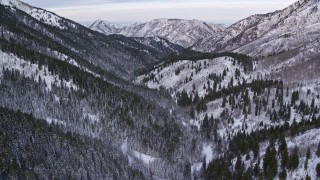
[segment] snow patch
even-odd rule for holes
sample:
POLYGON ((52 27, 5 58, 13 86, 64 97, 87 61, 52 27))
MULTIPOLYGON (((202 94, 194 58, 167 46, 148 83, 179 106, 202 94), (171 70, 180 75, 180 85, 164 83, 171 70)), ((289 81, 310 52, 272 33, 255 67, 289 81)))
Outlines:
POLYGON ((63 121, 56 119, 48 117, 47 116, 46 121, 49 125, 50 124, 54 123, 60 125, 66 126, 66 123, 63 121))
POLYGON ((17 70, 21 73, 20 74, 25 76, 26 77, 33 78, 34 81, 39 82, 39 76, 41 79, 42 83, 46 82, 47 90, 50 91, 52 87, 52 83, 59 87, 62 85, 68 88, 72 88, 77 91, 78 87, 72 82, 72 80, 68 81, 60 79, 60 77, 49 72, 48 67, 44 66, 39 67, 39 65, 37 64, 33 64, 30 62, 22 59, 10 53, 10 54, 0 51, 0 68, 0 74, 2 77, 3 73, 2 71, 4 67, 4 69, 13 70, 17 70))
POLYGON ((99 122, 100 120, 99 116, 94 114, 89 113, 85 113, 84 116, 88 118, 91 122, 92 123, 99 122))
POLYGON ((195 173, 200 171, 202 168, 202 163, 194 163, 193 165, 192 163, 191 170, 191 177, 193 177, 195 173))
POLYGON ((208 165, 211 161, 212 161, 214 157, 213 155, 212 144, 204 144, 203 147, 202 154, 205 158, 206 162, 207 167, 208 165))
POLYGON ((137 151, 130 149, 128 145, 128 141, 127 139, 122 143, 121 147, 122 153, 128 156, 129 164, 131 165, 134 159, 137 159, 141 161, 146 165, 150 165, 150 163, 151 163, 157 159, 157 158, 154 157, 137 151))
POLYGON ((147 155, 137 151, 133 151, 134 154, 136 158, 140 159, 141 161, 148 165, 154 161, 155 160, 157 159, 149 155, 147 155))

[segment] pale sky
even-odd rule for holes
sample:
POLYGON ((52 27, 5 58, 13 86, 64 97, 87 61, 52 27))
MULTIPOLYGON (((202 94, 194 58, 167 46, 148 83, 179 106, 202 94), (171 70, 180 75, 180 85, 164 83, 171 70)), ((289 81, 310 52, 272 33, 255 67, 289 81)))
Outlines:
POLYGON ((285 8, 297 0, 153 0, 149 1, 145 0, 53 0, 22 0, 34 6, 43 8, 54 12, 59 15, 81 23, 88 23, 98 19, 105 20, 111 22, 123 23, 144 22, 152 19, 161 18, 199 19, 205 21, 225 24, 229 25, 249 16, 255 14, 261 14, 271 12, 285 8))

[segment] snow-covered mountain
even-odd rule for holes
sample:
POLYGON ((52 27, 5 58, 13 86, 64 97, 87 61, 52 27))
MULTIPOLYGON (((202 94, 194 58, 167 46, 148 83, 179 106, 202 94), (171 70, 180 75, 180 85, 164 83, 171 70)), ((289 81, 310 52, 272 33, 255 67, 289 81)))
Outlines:
POLYGON ((272 55, 281 52, 302 47, 317 40, 319 36, 320 24, 319 13, 320 2, 317 0, 301 0, 284 9, 273 12, 274 13, 254 15, 240 21, 226 28, 226 29, 222 38, 217 40, 215 37, 210 37, 198 43, 194 47, 194 49, 205 51, 234 51, 258 57, 272 55))
POLYGON ((183 47, 176 44, 174 44, 167 40, 163 38, 157 37, 148 37, 144 38, 140 37, 135 37, 134 40, 151 48, 154 49, 159 52, 166 54, 175 53, 184 50, 184 48, 183 47))
POLYGON ((129 37, 154 37, 158 36, 166 39, 173 43, 180 45, 184 47, 189 47, 198 41, 210 37, 215 36, 219 36, 220 32, 224 30, 224 26, 219 24, 207 23, 202 21, 196 20, 172 19, 155 19, 148 22, 142 23, 136 23, 132 25, 125 25, 127 26, 118 25, 99 20, 96 21, 88 27, 92 29, 108 35, 111 34, 120 34, 129 37))
POLYGON ((119 34, 119 33, 124 26, 124 25, 113 23, 108 22, 103 20, 96 20, 93 24, 89 24, 89 26, 88 27, 93 30, 103 33, 107 35, 114 34, 119 34))
POLYGON ((319 42, 320 32, 320 13, 319 9, 320 5, 320 0, 300 0, 286 8, 281 10, 266 14, 260 14, 251 16, 236 23, 226 28, 219 38, 213 36, 198 42, 193 47, 195 50, 208 52, 215 51, 232 51, 252 56, 260 59, 259 64, 260 67, 270 72, 272 77, 288 81, 311 81, 318 80, 320 68, 318 60, 320 48, 319 42))
POLYGON ((152 46, 145 41, 132 38, 128 38, 121 35, 113 35, 107 36, 87 28, 77 23, 40 8, 34 7, 17 0, 1 0, 0 4, 2 8, 1 23, 6 24, 2 30, 4 39, 14 39, 25 46, 31 49, 35 49, 50 56, 64 60, 76 62, 85 69, 97 73, 97 69, 104 69, 113 76, 117 76, 123 79, 131 79, 138 69, 147 68, 152 64, 160 60, 165 56, 173 52, 176 52, 184 48, 166 41, 158 41, 152 46), (10 21, 20 25, 14 28, 10 21), (21 31, 26 33, 22 34, 17 34, 21 31), (87 64, 93 67, 88 69, 87 64), (83 61, 82 65, 78 61, 83 61))
POLYGON ((243 33, 242 37, 248 37, 248 43, 239 41, 241 46, 237 47, 236 51, 241 52, 255 56, 263 56, 275 54, 284 51, 300 48, 318 41, 320 33, 320 10, 319 12, 320 4, 320 0, 302 0, 295 3, 289 7, 281 11, 278 11, 274 13, 268 14, 263 20, 259 22, 256 28, 251 28, 247 30, 243 33), (251 49, 255 49, 254 52, 249 52, 253 50, 251 49))
MULTIPOLYGON (((40 8, 38 8, 31 6, 28 4, 21 1, 15 0, 0 0, 0 4, 21 10, 30 15, 34 18, 48 25, 62 29, 67 29, 67 28, 63 23, 63 18, 62 18, 54 13, 50 12, 40 8)), ((73 26, 75 25, 73 24, 68 24, 73 26)))

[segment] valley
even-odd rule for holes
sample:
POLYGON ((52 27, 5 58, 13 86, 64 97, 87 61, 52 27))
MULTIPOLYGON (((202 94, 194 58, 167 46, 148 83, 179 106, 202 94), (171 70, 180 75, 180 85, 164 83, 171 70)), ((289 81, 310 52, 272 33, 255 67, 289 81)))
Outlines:
POLYGON ((158 180, 171 179, 314 179, 320 178, 320 86, 318 25, 320 21, 318 8, 320 4, 319 0, 301 0, 286 8, 269 14, 254 15, 229 26, 196 20, 170 19, 157 19, 125 26, 98 20, 88 27, 43 9, 32 6, 17 0, 0 0, 0 144, 0 179, 154 179, 158 180))

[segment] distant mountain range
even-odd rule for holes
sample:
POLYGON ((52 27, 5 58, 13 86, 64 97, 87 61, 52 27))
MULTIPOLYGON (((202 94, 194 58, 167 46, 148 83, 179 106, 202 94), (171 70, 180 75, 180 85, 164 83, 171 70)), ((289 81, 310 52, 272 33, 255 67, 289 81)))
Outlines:
POLYGON ((168 40, 173 43, 180 45, 186 48, 191 46, 200 40, 220 34, 220 32, 224 31, 225 27, 224 25, 209 23, 197 20, 171 19, 157 19, 144 23, 136 23, 132 25, 121 25, 110 23, 100 20, 95 21, 92 25, 89 26, 90 29, 98 31, 107 35, 114 34, 120 34, 129 37, 159 37, 164 38, 168 40))
MULTIPOLYGON (((205 52, 220 52, 231 51, 249 55, 258 58, 266 58, 275 55, 279 55, 274 57, 283 61, 283 65, 278 65, 274 72, 278 77, 280 69, 288 69, 280 73, 284 77, 288 77, 292 76, 293 71, 296 71, 298 66, 306 66, 306 61, 312 65, 313 72, 319 72, 318 66, 318 62, 313 60, 317 57, 320 50, 320 21, 319 0, 301 0, 284 9, 266 14, 260 14, 251 16, 227 27, 222 25, 213 24, 195 20, 163 19, 158 19, 143 23, 139 23, 128 26, 121 26, 97 20, 88 28, 107 34, 120 34, 130 37, 154 37, 158 36, 164 38, 173 43, 192 48, 194 50, 205 52)), ((306 77, 318 78, 318 73, 314 75, 310 73, 306 77)), ((299 72, 303 74, 309 72, 299 72)))

